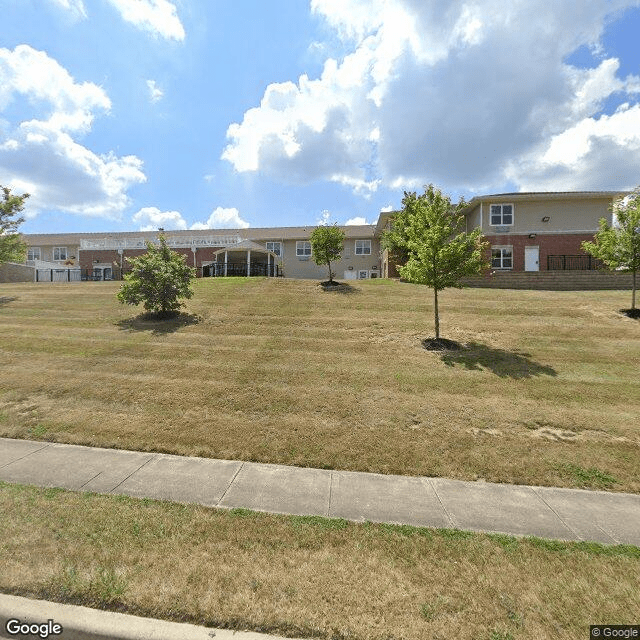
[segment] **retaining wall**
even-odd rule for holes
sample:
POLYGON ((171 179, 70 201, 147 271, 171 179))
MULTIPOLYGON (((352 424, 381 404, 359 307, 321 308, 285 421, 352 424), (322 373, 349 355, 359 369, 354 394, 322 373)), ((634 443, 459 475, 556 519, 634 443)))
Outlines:
POLYGON ((35 268, 32 266, 15 263, 5 263, 0 265, 0 282, 6 283, 13 282, 35 282, 35 268))
MULTIPOLYGON (((566 270, 558 271, 521 272, 496 271, 486 276, 463 279, 464 283, 472 287, 499 288, 506 289, 571 290, 627 290, 632 288, 632 274, 607 271, 576 271, 566 270)), ((638 286, 640 286, 640 277, 637 277, 638 286)))

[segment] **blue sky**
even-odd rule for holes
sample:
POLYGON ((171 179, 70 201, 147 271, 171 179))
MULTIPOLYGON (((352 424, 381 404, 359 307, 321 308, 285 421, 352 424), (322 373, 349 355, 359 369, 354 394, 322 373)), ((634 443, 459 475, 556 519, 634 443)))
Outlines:
POLYGON ((275 226, 374 222, 382 209, 399 208, 404 190, 418 190, 432 182, 454 197, 511 191, 629 189, 640 182, 640 0, 591 0, 586 4, 567 0, 472 0, 270 0, 0 0, 3 26, 0 38, 0 184, 31 193, 22 230, 27 233, 275 226))

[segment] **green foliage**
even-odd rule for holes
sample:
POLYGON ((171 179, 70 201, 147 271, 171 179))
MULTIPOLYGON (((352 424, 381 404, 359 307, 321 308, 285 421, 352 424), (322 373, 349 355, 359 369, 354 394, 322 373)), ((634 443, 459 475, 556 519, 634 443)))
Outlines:
POLYGON ((476 275, 489 267, 486 257, 487 244, 483 239, 479 228, 467 234, 464 230, 465 221, 461 210, 467 205, 463 199, 454 207, 449 197, 430 184, 423 195, 405 192, 402 211, 394 216, 392 229, 383 234, 382 245, 396 253, 405 253, 408 257, 406 264, 398 268, 400 275, 410 282, 427 285, 434 290, 434 304, 436 338, 440 338, 437 292, 449 287, 462 288, 460 281, 463 277, 476 275))
POLYGON ((612 210, 617 221, 612 226, 608 225, 606 219, 602 218, 599 222, 599 229, 594 238, 594 242, 582 242, 582 249, 604 262, 609 268, 633 273, 632 309, 636 309, 636 276, 640 268, 640 187, 637 187, 628 197, 620 199, 613 203, 612 210))
POLYGON ((24 207, 24 201, 30 196, 26 192, 20 196, 12 195, 10 189, 6 187, 0 187, 2 191, 2 200, 0 200, 0 264, 7 262, 21 262, 25 260, 27 247, 17 232, 18 226, 24 221, 24 217, 15 217, 24 207))
POLYGON ((564 471, 573 477, 584 486, 599 488, 608 488, 619 482, 616 478, 605 472, 593 467, 586 469, 578 465, 569 463, 559 465, 560 470, 564 471))
POLYGON ((331 262, 340 258, 343 248, 345 233, 335 225, 329 226, 318 226, 312 233, 310 239, 312 250, 312 256, 316 264, 321 265, 327 265, 329 273, 329 282, 333 281, 333 274, 331 270, 331 262))
POLYGON ((127 262, 131 265, 132 271, 124 276, 125 281, 117 295, 118 300, 124 304, 138 305, 142 303, 146 311, 151 313, 160 318, 170 317, 176 314, 183 305, 180 299, 193 297, 191 281, 195 276, 195 270, 187 265, 184 256, 173 251, 167 246, 165 237, 161 234, 159 238, 160 246, 155 246, 152 242, 147 242, 147 253, 137 258, 127 258, 127 262))

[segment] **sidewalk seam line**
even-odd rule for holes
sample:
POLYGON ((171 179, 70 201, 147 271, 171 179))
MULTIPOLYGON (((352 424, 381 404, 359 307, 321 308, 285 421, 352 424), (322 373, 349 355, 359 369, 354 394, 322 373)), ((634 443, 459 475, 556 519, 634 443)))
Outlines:
POLYGON ((14 463, 24 459, 30 456, 51 446, 52 443, 47 443, 42 447, 26 454, 23 456, 19 458, 17 458, 3 465, 0 468, 4 468, 14 463))
POLYGON ((530 486, 534 493, 539 499, 559 520, 566 528, 576 536, 579 541, 584 541, 584 538, 577 533, 572 527, 568 525, 565 521, 549 503, 539 494, 537 490, 539 487, 530 486))
POLYGON ((614 540, 616 545, 623 544, 616 538, 611 534, 606 531, 596 523, 594 523, 594 524, 602 533, 611 538, 614 540))
POLYGON ((136 469, 131 473, 127 476, 119 483, 111 489, 110 489, 108 493, 112 493, 132 476, 139 471, 146 465, 150 462, 158 457, 158 454, 153 454, 152 456, 136 469))
POLYGON ((100 471, 94 476, 88 480, 78 488, 81 490, 88 484, 97 477, 102 474, 102 471, 100 471))
POLYGON ((220 506, 221 503, 234 482, 240 472, 244 466, 245 462, 241 460, 241 463, 237 470, 230 481, 227 487, 216 504, 216 507, 220 506))
POLYGON ((450 515, 443 502, 437 491, 432 478, 426 478, 432 488, 445 514, 451 525, 455 529, 459 528, 458 527, 451 515, 450 515))
POLYGON ((334 471, 330 471, 330 478, 329 491, 328 502, 327 517, 331 517, 332 496, 333 482, 334 471))

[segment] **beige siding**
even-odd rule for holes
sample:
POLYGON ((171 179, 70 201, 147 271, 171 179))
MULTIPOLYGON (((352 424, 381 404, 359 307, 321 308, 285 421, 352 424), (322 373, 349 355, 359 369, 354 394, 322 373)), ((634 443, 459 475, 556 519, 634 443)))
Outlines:
POLYGON ((38 244, 30 241, 29 236, 22 236, 28 241, 29 247, 36 247, 40 248, 40 260, 44 262, 55 262, 63 266, 71 266, 64 264, 70 260, 75 265, 79 265, 79 246, 77 242, 73 244, 66 243, 48 244, 38 244), (67 260, 54 260, 54 247, 66 247, 67 251, 67 260))
MULTIPOLYGON (((332 264, 332 269, 335 273, 337 279, 343 279, 345 271, 357 272, 361 270, 372 271, 375 265, 375 271, 380 272, 379 242, 375 239, 371 240, 371 255, 355 255, 355 239, 346 239, 342 259, 332 264)), ((326 265, 320 266, 315 263, 312 257, 301 258, 296 255, 296 240, 285 240, 283 244, 284 248, 284 254, 282 260, 285 277, 295 278, 324 279, 328 278, 328 271, 326 265)))
MULTIPOLYGON (((610 224, 611 220, 611 198, 585 199, 565 200, 533 200, 527 201, 514 199, 513 203, 502 199, 495 202, 488 200, 482 202, 483 218, 483 230, 485 234, 495 233, 496 227, 490 225, 490 204, 513 204, 514 225, 508 228, 510 233, 530 233, 595 232, 598 228, 599 219, 605 217, 610 224), (542 218, 549 216, 549 222, 543 222, 542 218)), ((475 208, 471 215, 475 215, 475 208)))
POLYGON ((471 211, 467 216, 467 227, 465 231, 470 232, 477 228, 481 226, 481 207, 478 203, 471 211))

